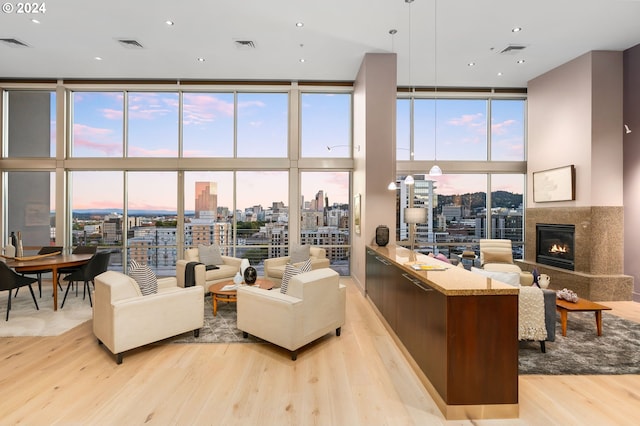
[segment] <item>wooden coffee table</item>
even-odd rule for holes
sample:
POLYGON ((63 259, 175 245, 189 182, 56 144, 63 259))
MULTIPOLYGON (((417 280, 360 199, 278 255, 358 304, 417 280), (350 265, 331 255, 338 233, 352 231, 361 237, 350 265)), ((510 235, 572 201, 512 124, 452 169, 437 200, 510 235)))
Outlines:
POLYGON ((611 310, 611 308, 585 299, 580 298, 577 303, 570 302, 563 299, 556 299, 556 308, 558 312, 560 312, 561 317, 562 335, 566 337, 567 319, 568 312, 579 312, 584 311, 588 312, 591 311, 595 312, 595 316, 598 336, 602 336, 602 310, 611 310))
MULTIPOLYGON (((213 315, 217 316, 217 306, 218 302, 223 302, 228 303, 237 301, 237 290, 230 290, 224 291, 222 290, 225 286, 234 284, 233 280, 229 280, 213 284, 209 288, 209 290, 212 294, 212 301, 213 315)), ((274 285, 272 281, 264 279, 257 279, 255 283, 251 286, 269 290, 272 289, 274 285)))

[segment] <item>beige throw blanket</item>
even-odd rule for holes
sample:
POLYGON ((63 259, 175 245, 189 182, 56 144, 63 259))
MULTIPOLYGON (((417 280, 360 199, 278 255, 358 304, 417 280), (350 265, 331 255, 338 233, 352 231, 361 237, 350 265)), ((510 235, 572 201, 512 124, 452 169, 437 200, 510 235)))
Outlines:
POLYGON ((542 341, 547 338, 547 333, 545 323, 544 298, 542 290, 537 287, 534 286, 530 287, 521 287, 519 295, 519 340, 529 340, 542 341))

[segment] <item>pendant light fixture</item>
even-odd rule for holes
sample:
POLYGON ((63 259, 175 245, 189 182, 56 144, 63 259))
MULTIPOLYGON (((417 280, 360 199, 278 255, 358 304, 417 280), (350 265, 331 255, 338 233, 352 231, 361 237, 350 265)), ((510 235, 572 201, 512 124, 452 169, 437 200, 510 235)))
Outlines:
MULTIPOLYGON (((391 147, 391 159, 393 164, 392 171, 392 179, 388 185, 387 189, 391 191, 392 190, 394 191, 398 189, 396 182, 396 157, 394 151, 394 146, 393 141, 395 140, 392 136, 390 145, 391 147)), ((397 29, 392 29, 388 31, 391 36, 392 46, 391 52, 394 52, 394 37, 397 32, 397 29)))
MULTIPOLYGON (((405 0, 405 3, 409 4, 409 26, 408 24, 409 32, 409 45, 408 64, 409 62, 408 68, 409 84, 411 91, 411 68, 412 64, 411 60, 412 54, 412 21, 411 4, 415 0, 405 0)), ((413 185, 415 181, 411 173, 411 168, 409 172, 404 181, 405 185, 413 185)), ((410 162, 414 160, 410 157, 410 162)))
POLYGON ((437 88, 438 90, 437 81, 437 0, 434 0, 434 12, 433 16, 434 24, 434 93, 434 164, 431 168, 429 172, 429 176, 433 177, 437 177, 442 175, 442 170, 437 164, 437 117, 438 119, 437 110, 437 88))

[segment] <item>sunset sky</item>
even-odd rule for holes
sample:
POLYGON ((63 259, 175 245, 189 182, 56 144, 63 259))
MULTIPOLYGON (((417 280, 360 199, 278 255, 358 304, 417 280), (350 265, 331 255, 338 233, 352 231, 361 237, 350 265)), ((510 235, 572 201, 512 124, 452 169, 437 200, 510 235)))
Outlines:
MULTIPOLYGON (((422 160, 453 160, 486 160, 487 104, 484 100, 438 100, 436 111, 433 99, 421 99, 415 103, 415 160, 422 160), (437 151, 432 143, 437 136, 437 151)), ((122 92, 73 92, 73 156, 78 157, 123 157, 124 101, 122 92)), ((183 124, 183 148, 185 157, 233 157, 234 127, 234 93, 184 93, 183 124)), ((177 157, 178 151, 179 97, 177 93, 150 93, 132 92, 128 100, 128 155, 134 157, 177 157)), ((237 113, 238 157, 287 157, 288 101, 286 93, 239 93, 237 113)), ((305 94, 301 97, 302 119, 302 155, 309 157, 348 157, 350 136, 350 97, 345 95, 305 94), (327 146, 335 147, 329 152, 327 146)), ((491 125, 493 160, 524 160, 524 101, 493 101, 492 106, 493 121, 491 125)), ((73 172, 73 209, 122 207, 122 172, 73 172), (99 186, 100 196, 95 196, 99 186)), ((177 177, 176 172, 132 172, 129 178, 129 209, 176 209, 177 177)), ((240 172, 237 176, 237 207, 241 209, 258 204, 269 208, 274 201, 288 202, 288 181, 286 172, 240 172)), ((348 173, 304 173, 302 179, 302 192, 305 200, 311 200, 319 190, 323 190, 331 203, 349 203, 348 173)), ((232 207, 232 172, 186 172, 185 177, 185 210, 193 210, 195 181, 218 181, 219 205, 232 207)), ((450 175, 446 174, 436 179, 437 193, 446 195, 486 190, 485 179, 475 175, 450 175)), ((397 159, 409 159, 409 109, 407 100, 398 100, 397 159)), ((501 176, 493 179, 493 189, 522 193, 523 176, 501 176)))

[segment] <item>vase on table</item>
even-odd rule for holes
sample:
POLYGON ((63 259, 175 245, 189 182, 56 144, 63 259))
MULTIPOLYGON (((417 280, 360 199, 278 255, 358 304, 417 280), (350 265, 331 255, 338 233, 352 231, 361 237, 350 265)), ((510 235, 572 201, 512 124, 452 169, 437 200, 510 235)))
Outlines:
POLYGON ((17 243, 15 247, 15 256, 18 257, 23 257, 23 246, 22 241, 21 234, 22 233, 18 232, 17 237, 17 243))
POLYGON ((245 269, 245 270, 243 274, 245 284, 251 285, 254 284, 257 280, 257 272, 255 268, 250 266, 245 269))
POLYGON ((7 244, 4 248, 4 255, 9 258, 11 258, 15 257, 16 251, 11 238, 9 238, 7 244))
POLYGON ((243 282, 243 279, 241 275, 240 276, 240 272, 236 272, 236 273, 233 279, 234 284, 239 285, 243 282))
POLYGON ((245 271, 250 265, 250 263, 248 259, 245 258, 241 260, 240 267, 240 272, 241 276, 244 276, 245 271))

